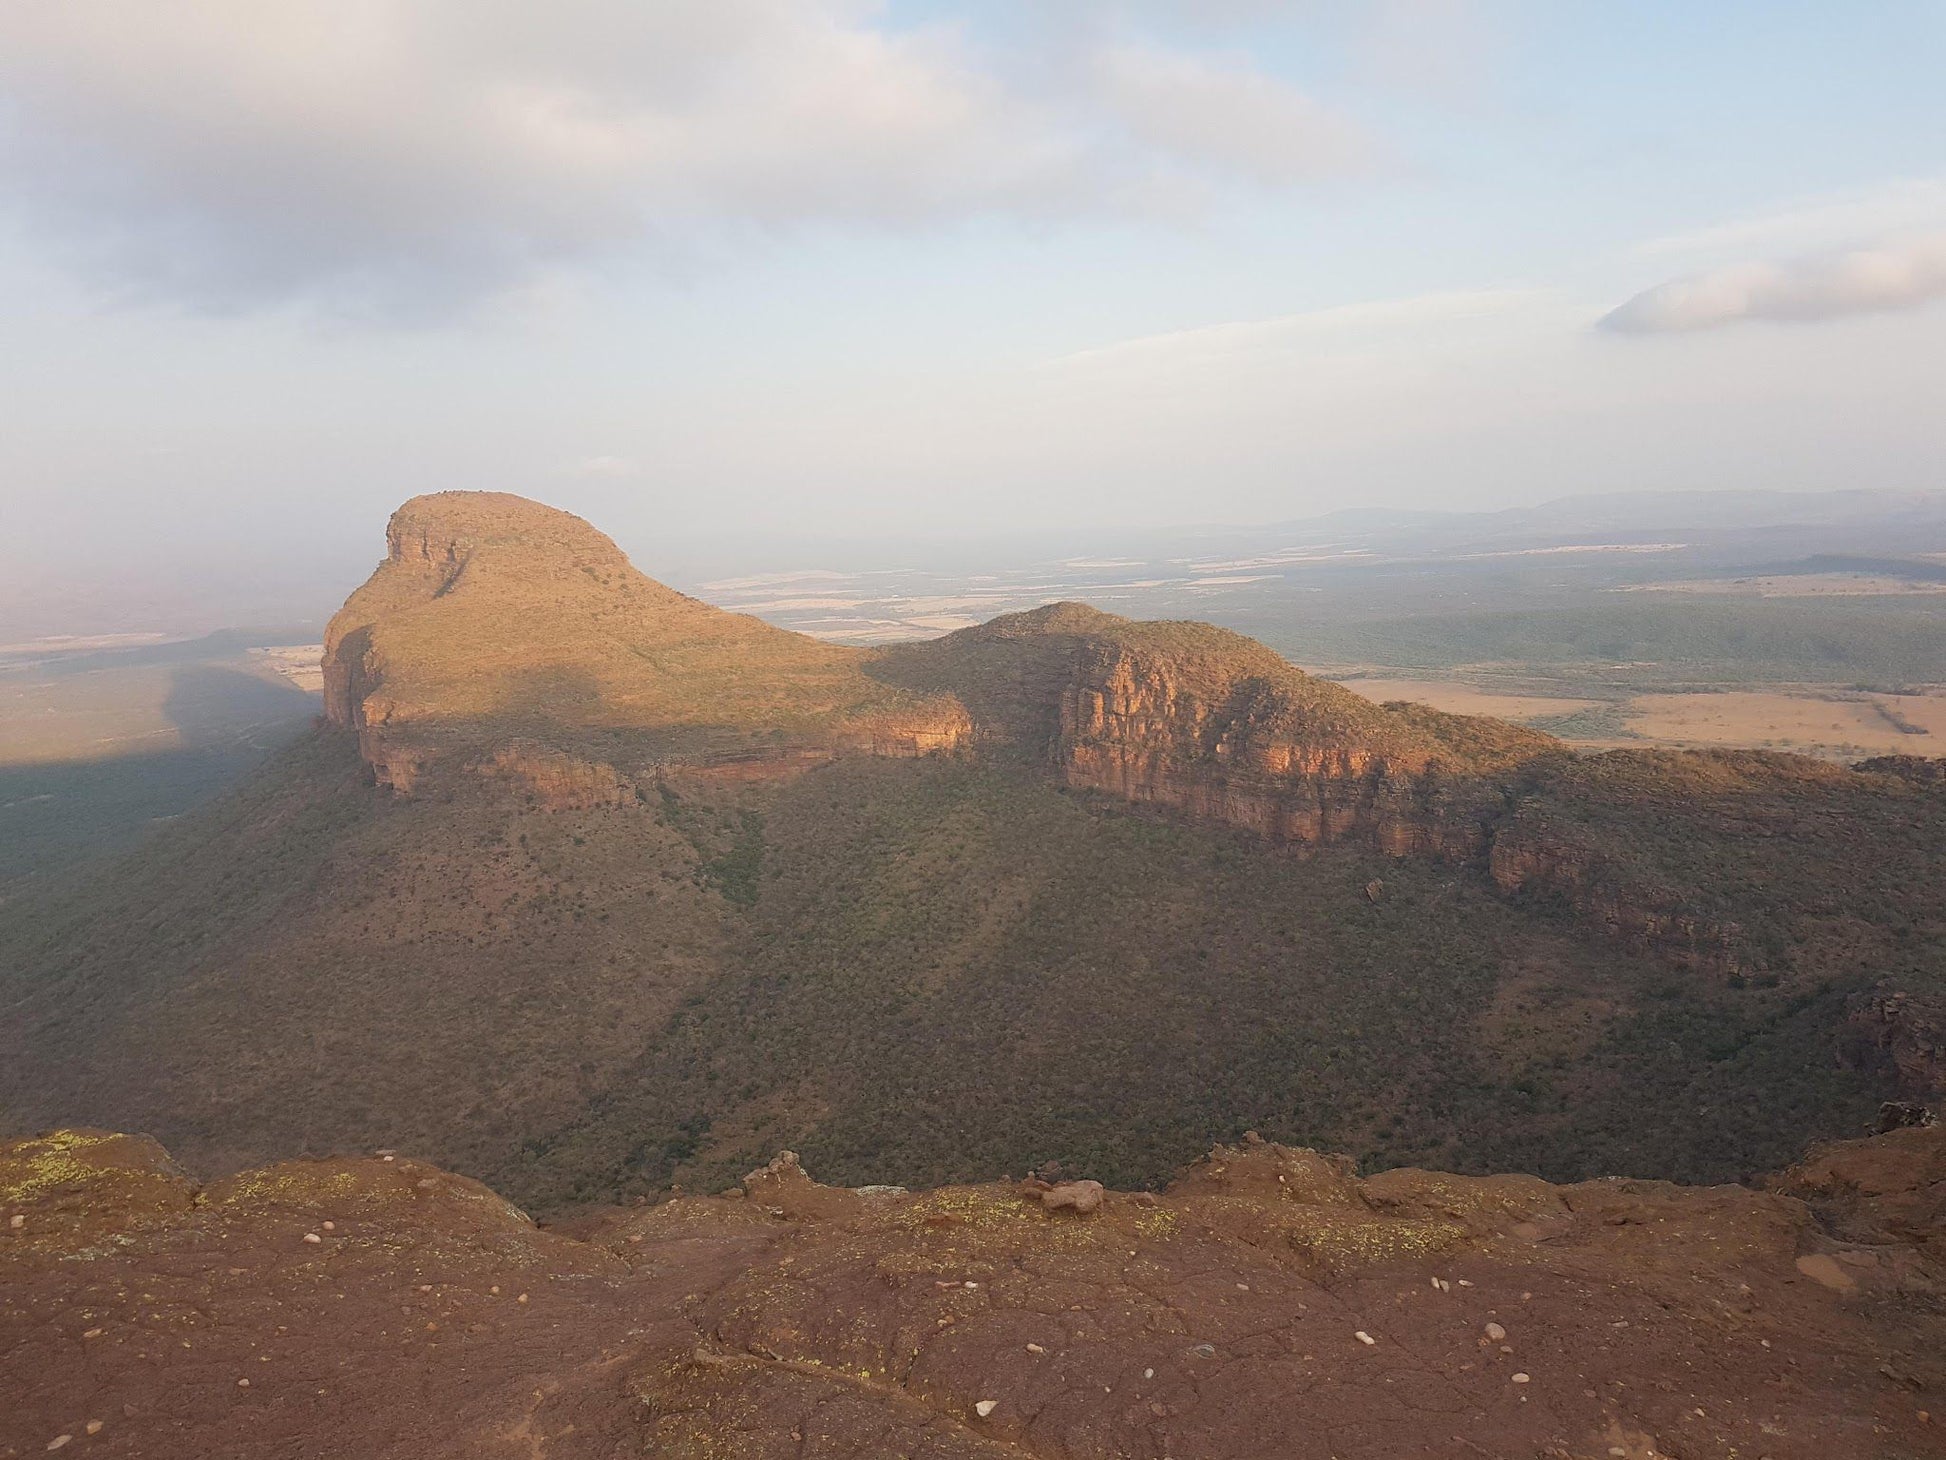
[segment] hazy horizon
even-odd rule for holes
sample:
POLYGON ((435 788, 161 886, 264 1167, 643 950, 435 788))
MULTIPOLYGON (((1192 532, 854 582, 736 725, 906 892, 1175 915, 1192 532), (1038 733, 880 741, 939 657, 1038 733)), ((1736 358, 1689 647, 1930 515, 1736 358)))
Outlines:
POLYGON ((1210 523, 1273 523, 1349 508, 1488 510, 1613 491, 1940 489, 1946 378, 1946 12, 1916 0, 1863 7, 1642 4, 1622 18, 1511 0, 1379 0, 1362 5, 1083 0, 1057 6, 849 0, 522 3, 114 0, 84 8, 0 0, 0 379, 10 409, 0 443, 1 572, 47 622, 111 596, 234 623, 222 606, 341 593, 371 565, 385 514, 410 495, 453 487, 518 491, 586 516, 650 570, 718 544, 1109 536, 1210 523))

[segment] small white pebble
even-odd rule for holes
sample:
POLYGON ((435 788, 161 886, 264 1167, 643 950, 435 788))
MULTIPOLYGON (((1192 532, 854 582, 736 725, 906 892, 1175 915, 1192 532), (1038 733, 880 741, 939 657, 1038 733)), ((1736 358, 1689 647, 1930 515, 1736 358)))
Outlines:
POLYGON ((381 1160, 386 1163, 391 1163, 395 1161, 395 1156, 391 1155, 386 1155, 381 1158, 381 1160))
POLYGON ((1376 1341, 1373 1337, 1366 1332, 1361 1330, 1356 1332, 1354 1336, 1360 1343, 1370 1346, 1375 1345, 1376 1341))
POLYGON ((308 1244, 321 1244, 322 1240, 321 1236, 316 1233, 306 1233, 303 1237, 303 1241, 308 1244))
POLYGON ((91 1436, 98 1433, 103 1428, 104 1422, 99 1419, 90 1419, 84 1427, 84 1432, 91 1436))
POLYGON ((97 1338, 105 1331, 101 1328, 97 1327, 83 1332, 82 1336, 84 1340, 97 1338))
POLYGON ((1471 1281, 1462 1279, 1457 1281, 1459 1286, 1469 1288, 1475 1285, 1471 1281))
POLYGON ((242 1388, 249 1388, 251 1381, 247 1378, 241 1378, 237 1380, 237 1387, 242 1388))
POLYGON ((978 1282, 974 1281, 964 1281, 963 1288, 970 1290, 975 1290, 980 1286, 978 1282))
POLYGON ((500 1287, 497 1285, 492 1285, 489 1289, 490 1295, 499 1295, 501 1291, 500 1287))
POLYGON ((1488 1339, 1495 1342, 1499 1342, 1507 1337, 1507 1332, 1503 1326, 1496 1322, 1489 1322, 1484 1327, 1483 1332, 1488 1339))
POLYGON ((328 1231, 335 1231, 335 1221, 327 1220, 322 1223, 323 1230, 328 1231))
POLYGON ((993 1399, 983 1399, 975 1403, 974 1407, 976 1415, 980 1418, 984 1419, 990 1416, 998 1406, 998 1401, 993 1399))
POLYGON ((1239 1282, 1235 1284, 1238 1291, 1249 1292, 1250 1288, 1248 1284, 1239 1282))
POLYGON ((11 1229, 17 1230, 25 1226, 26 1217, 22 1214, 16 1214, 10 1217, 9 1225, 11 1229))
POLYGON ((61 1434, 54 1438, 45 1448, 49 1451, 59 1450, 72 1441, 72 1434, 61 1434))
POLYGON ((1151 1380, 1155 1377, 1153 1368, 1146 1368, 1143 1376, 1145 1380, 1151 1380))
POLYGON ((1517 1372, 1510 1376, 1510 1382, 1517 1384, 1525 1384, 1530 1382, 1530 1376, 1524 1372, 1517 1372))
POLYGON ((520 1304, 526 1304, 528 1301, 528 1294, 522 1293, 516 1297, 516 1302, 520 1304))
POLYGON ((1045 1350, 1040 1344, 1030 1342, 1025 1345, 1026 1351, 1036 1354, 1044 1354, 1045 1350))

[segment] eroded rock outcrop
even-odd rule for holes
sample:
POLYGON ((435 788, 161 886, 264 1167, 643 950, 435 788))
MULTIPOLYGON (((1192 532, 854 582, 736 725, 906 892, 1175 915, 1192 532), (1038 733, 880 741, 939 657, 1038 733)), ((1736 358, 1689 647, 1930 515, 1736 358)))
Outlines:
POLYGON ((972 711, 975 743, 1011 750, 1051 770, 1065 783, 1248 830, 1282 846, 1357 841, 1390 853, 1465 858, 1484 850, 1505 774, 1525 760, 1560 749, 1550 737, 1501 722, 1452 716, 1409 705, 1376 706, 1336 684, 1305 674, 1262 645, 1235 633, 1195 623, 1137 623, 1066 602, 1000 619, 929 644, 887 652, 876 671, 894 682, 954 692, 972 711))
POLYGON ((635 796, 634 788, 607 763, 578 758, 531 741, 520 741, 500 749, 482 768, 483 773, 520 788, 546 810, 587 810, 625 804, 635 796))
POLYGON ((1873 993, 1855 1000, 1847 1021, 1850 1057, 1858 1066, 1886 1068, 1891 1072, 1897 1092, 1905 1099, 1922 1104, 1946 1099, 1946 1000, 1930 999, 1902 991, 1873 993))
POLYGON ((1549 808, 1518 808, 1494 827, 1487 864, 1494 883, 1503 893, 1557 901, 1569 907, 1583 922, 1628 945, 1684 967, 1723 974, 1734 973, 1743 965, 1742 927, 1734 921, 1704 917, 1682 908, 1680 894, 1655 886, 1646 878, 1632 877, 1596 841, 1553 826, 1549 808))

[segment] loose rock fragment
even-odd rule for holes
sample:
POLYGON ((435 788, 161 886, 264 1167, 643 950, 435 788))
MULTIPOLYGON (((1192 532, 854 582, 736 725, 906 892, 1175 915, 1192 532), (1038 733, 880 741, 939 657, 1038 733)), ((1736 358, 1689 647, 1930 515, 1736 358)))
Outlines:
POLYGON ((1486 1338, 1497 1343, 1507 1338, 1507 1330, 1497 1322, 1488 1322, 1485 1326, 1483 1331, 1486 1338))
POLYGON ((1510 1382, 1517 1384, 1525 1384, 1530 1382, 1530 1376, 1524 1372, 1516 1372, 1510 1376, 1510 1382))
POLYGON ((976 1415, 980 1418, 984 1419, 990 1416, 997 1407, 999 1401, 992 1399, 983 1399, 975 1403, 974 1407, 976 1415))
POLYGON ((321 1244, 322 1240, 321 1236, 316 1233, 305 1233, 302 1240, 306 1243, 315 1245, 321 1244))
POLYGON ((1360 1330, 1355 1332, 1355 1338, 1364 1345, 1371 1346, 1376 1344, 1376 1340, 1365 1331, 1360 1330))
POLYGON ((1091 1214, 1100 1208, 1106 1191, 1100 1182, 1091 1180, 1062 1183, 1038 1193, 1042 1206, 1049 1210, 1069 1208, 1082 1215, 1091 1214))

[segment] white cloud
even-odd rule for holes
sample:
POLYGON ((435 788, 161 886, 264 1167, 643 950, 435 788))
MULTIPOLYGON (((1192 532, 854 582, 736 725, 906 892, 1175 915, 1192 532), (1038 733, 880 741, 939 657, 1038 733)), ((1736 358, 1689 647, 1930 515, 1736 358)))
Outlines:
POLYGON ((1212 164, 1264 184, 1278 185, 1366 170, 1375 162, 1373 145, 1363 130, 1348 119, 1258 70, 1246 57, 1207 58, 1142 46, 1122 45, 1101 51, 1096 61, 1096 80, 1108 105, 1135 137, 1159 152, 1186 161, 1212 164))
POLYGON ((1855 239, 1946 228, 1946 178, 1921 177, 1895 179, 1797 200, 1787 205, 1709 226, 1651 239, 1637 247, 1641 254, 1685 256, 1781 251, 1806 252, 1838 248, 1855 239))
POLYGON ((1748 320, 1809 321, 1910 309, 1946 294, 1946 231, 1888 239, 1872 246, 1778 262, 1743 263, 1658 285, 1630 299, 1601 319, 1602 328, 1625 333, 1670 333, 1713 328, 1748 320))
POLYGON ((56 237, 62 257, 121 288, 226 311, 309 294, 382 309, 438 312, 545 278, 552 269, 647 245, 682 250, 714 231, 832 222, 908 227, 990 213, 1033 216, 1125 206, 1169 168, 1208 167, 1274 182, 1345 165, 1354 132, 1263 74, 1128 52, 1106 63, 1110 97, 1072 75, 1021 82, 950 26, 897 29, 864 0, 0 0, 0 180, 19 214, 56 237))

